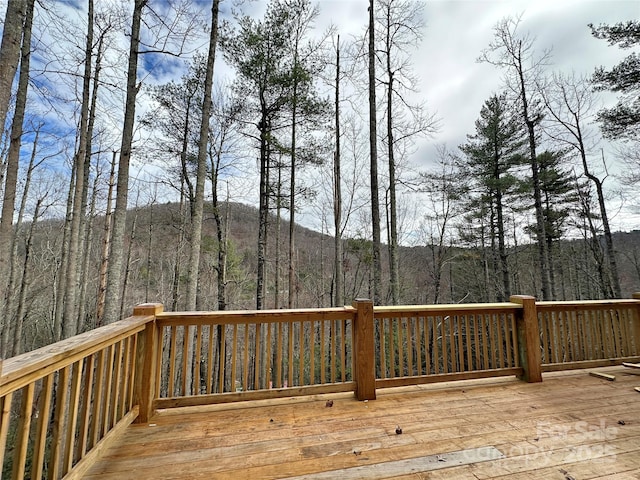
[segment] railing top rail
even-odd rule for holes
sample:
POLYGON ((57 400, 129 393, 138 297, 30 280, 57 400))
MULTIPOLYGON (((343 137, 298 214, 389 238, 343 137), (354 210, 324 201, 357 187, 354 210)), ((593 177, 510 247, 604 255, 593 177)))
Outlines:
POLYGON ((524 307, 520 304, 506 302, 504 303, 484 303, 462 304, 415 305, 395 306, 374 306, 374 316, 381 316, 390 315, 401 316, 404 314, 417 315, 436 315, 444 313, 484 313, 509 312, 522 309, 524 307))
POLYGON ((38 349, 4 360, 0 377, 0 397, 19 389, 39 379, 44 377, 100 350, 105 347, 144 329, 146 324, 154 319, 154 315, 144 315, 142 316, 133 316, 38 349))
POLYGON ((623 306, 638 306, 640 303, 638 300, 630 299, 607 299, 605 300, 593 300, 571 301, 544 301, 536 302, 536 306, 538 310, 554 310, 563 309, 584 310, 598 308, 607 308, 623 306))
POLYGON ((157 314, 158 325, 194 325, 225 324, 264 323, 272 323, 329 320, 342 320, 346 318, 352 318, 356 312, 355 308, 348 306, 340 307, 309 309, 289 309, 218 311, 176 312, 165 312, 157 314))

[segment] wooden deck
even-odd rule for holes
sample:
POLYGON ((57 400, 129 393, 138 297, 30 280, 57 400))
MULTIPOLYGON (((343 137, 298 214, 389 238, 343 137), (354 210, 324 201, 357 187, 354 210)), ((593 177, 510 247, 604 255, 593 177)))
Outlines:
POLYGON ((94 479, 215 479, 338 478, 342 480, 357 478, 423 479, 430 478, 481 479, 485 478, 582 480, 595 478, 640 479, 640 395, 634 388, 640 386, 640 372, 622 367, 596 369, 617 376, 613 382, 593 377, 585 370, 545 374, 544 383, 527 384, 512 378, 478 380, 381 390, 376 401, 357 402, 350 393, 202 407, 192 407, 161 411, 147 424, 129 426, 115 445, 107 449, 85 478, 94 479), (494 446, 505 457, 456 466, 446 465, 455 458, 452 452, 494 446), (396 426, 401 426, 402 434, 396 434, 396 426))

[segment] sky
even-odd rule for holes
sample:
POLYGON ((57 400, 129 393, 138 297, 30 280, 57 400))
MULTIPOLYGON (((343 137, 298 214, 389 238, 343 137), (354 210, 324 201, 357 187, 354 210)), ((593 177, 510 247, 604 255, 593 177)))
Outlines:
MULTIPOLYGON (((440 121, 440 129, 436 134, 419 142, 411 160, 414 169, 423 170, 433 165, 437 146, 445 144, 454 151, 474 130, 474 123, 485 100, 502 89, 502 73, 493 66, 475 61, 492 40, 494 25, 504 17, 521 15, 520 31, 536 37, 536 50, 553 49, 551 70, 590 75, 597 66, 612 67, 629 53, 592 36, 587 24, 612 23, 640 18, 640 0, 428 0, 424 2, 425 24, 422 43, 413 55, 414 72, 420 79, 420 91, 417 100, 425 101, 429 111, 436 114, 440 121)), ((333 24, 342 39, 363 36, 368 22, 368 0, 318 0, 319 16, 316 22, 317 30, 321 32, 333 24)), ((161 63, 153 56, 146 56, 141 63, 139 75, 145 84, 163 83, 180 76, 184 68, 184 61, 167 55, 161 63)), ((243 10, 257 18, 262 16, 268 4, 266 0, 222 0, 220 17, 229 19, 231 6, 240 2, 243 10)), ((613 228, 628 230, 640 228, 640 215, 632 215, 628 211, 614 207, 613 228)), ((77 10, 81 20, 85 0, 57 0, 57 9, 77 10)), ((231 79, 233 73, 218 54, 215 70, 215 78, 231 79)), ((319 229, 317 212, 307 212, 297 218, 307 226, 319 229)), ((612 171, 616 172, 613 146, 603 143, 607 158, 611 157, 612 171)), ((197 0, 197 4, 210 12, 210 0, 197 0)), ((145 111, 144 101, 141 96, 137 114, 145 111)), ((196 40, 205 50, 206 34, 196 40)), ((0 0, 0 9, 4 12, 7 0, 0 0)), ((604 100, 612 104, 616 97, 609 95, 604 100)), ((245 201, 257 204, 249 193, 245 201)), ((164 4, 158 0, 154 3, 158 8, 164 4)), ((116 122, 113 129, 120 130, 116 122)), ((250 188, 255 195, 257 188, 250 188)), ((126 45, 121 45, 124 54, 126 45)))

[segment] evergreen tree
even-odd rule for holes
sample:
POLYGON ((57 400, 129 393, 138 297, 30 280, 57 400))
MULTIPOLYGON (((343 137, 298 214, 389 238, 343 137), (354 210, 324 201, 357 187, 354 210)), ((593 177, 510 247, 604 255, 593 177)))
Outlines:
MULTIPOLYGON (((592 81, 597 90, 608 90, 620 93, 619 101, 615 107, 602 109, 599 113, 598 118, 605 136, 612 139, 629 138, 636 138, 640 132, 640 55, 634 51, 609 71, 601 67, 597 68, 593 75, 592 81)), ((597 26, 588 24, 595 38, 607 40, 610 45, 616 45, 624 49, 640 46, 640 20, 631 20, 626 22, 621 22, 612 26, 604 24, 597 26)))
POLYGON ((462 166, 468 177, 475 182, 476 195, 471 197, 470 206, 476 213, 485 212, 489 214, 488 225, 492 252, 496 269, 501 272, 502 284, 497 290, 496 295, 498 301, 506 300, 510 294, 510 279, 507 261, 505 223, 505 210, 508 204, 508 197, 513 194, 518 182, 513 169, 522 163, 522 153, 526 142, 521 123, 506 99, 506 94, 493 96, 485 102, 480 113, 480 117, 476 122, 476 134, 468 136, 468 142, 460 147, 465 155, 462 166))
POLYGON ((221 36, 221 46, 227 62, 235 68, 237 76, 234 88, 236 95, 243 100, 248 127, 245 131, 246 135, 257 141, 259 148, 259 221, 256 290, 256 309, 262 309, 264 305, 266 264, 267 231, 269 200, 269 161, 272 150, 278 147, 274 134, 278 129, 278 124, 292 94, 292 83, 291 70, 287 64, 291 34, 290 13, 284 3, 271 3, 263 20, 255 20, 248 16, 244 16, 238 19, 238 30, 226 30, 221 36))

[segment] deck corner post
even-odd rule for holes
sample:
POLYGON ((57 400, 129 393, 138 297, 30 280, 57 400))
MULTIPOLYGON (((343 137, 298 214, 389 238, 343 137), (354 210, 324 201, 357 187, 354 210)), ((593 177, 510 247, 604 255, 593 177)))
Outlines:
POLYGON ((522 305, 522 312, 516 316, 516 321, 518 345, 518 353, 521 365, 524 371, 521 379, 530 383, 542 381, 540 341, 536 303, 535 297, 522 295, 511 295, 510 302, 522 305))
POLYGON ((155 316, 163 311, 163 305, 159 303, 147 303, 136 306, 133 311, 134 316, 153 316, 153 319, 146 323, 145 329, 139 333, 137 341, 136 358, 136 366, 133 403, 139 406, 139 414, 134 423, 147 423, 153 415, 153 406, 156 388, 156 369, 160 367, 156 365, 158 342, 158 332, 155 316))
POLYGON ((356 384, 356 396, 358 400, 376 400, 375 377, 375 353, 374 316, 373 301, 366 299, 357 299, 353 302, 353 306, 356 310, 353 329, 354 333, 354 363, 355 373, 354 377, 356 384))

